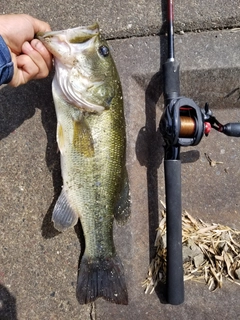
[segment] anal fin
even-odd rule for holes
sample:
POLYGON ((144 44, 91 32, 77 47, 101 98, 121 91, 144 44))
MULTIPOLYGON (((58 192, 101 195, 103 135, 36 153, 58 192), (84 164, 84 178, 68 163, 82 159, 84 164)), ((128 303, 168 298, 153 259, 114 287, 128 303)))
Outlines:
POLYGON ((52 216, 52 220, 54 224, 55 229, 59 231, 63 231, 69 228, 69 227, 73 227, 77 223, 78 219, 78 217, 77 213, 73 211, 68 202, 64 189, 63 189, 55 205, 52 216))

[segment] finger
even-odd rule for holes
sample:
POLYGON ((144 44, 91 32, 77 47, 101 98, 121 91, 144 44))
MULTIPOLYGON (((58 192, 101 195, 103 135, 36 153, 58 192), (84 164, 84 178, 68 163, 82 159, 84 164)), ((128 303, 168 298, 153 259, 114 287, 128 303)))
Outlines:
POLYGON ((32 17, 33 16, 25 15, 25 18, 30 22, 33 27, 34 31, 34 35, 35 34, 39 32, 42 32, 51 31, 51 29, 49 24, 45 22, 32 17))
POLYGON ((47 65, 49 70, 51 70, 52 66, 52 55, 42 43, 40 40, 36 39, 35 39, 31 41, 31 46, 37 51, 38 51, 45 61, 47 65))
POLYGON ((39 72, 39 68, 38 67, 29 56, 24 54, 17 56, 14 54, 12 54, 12 60, 14 64, 14 74, 12 79, 10 83, 9 84, 14 87, 27 83, 30 80, 36 77, 39 72))
MULTIPOLYGON (((46 62, 40 53, 33 48, 28 42, 25 42, 22 47, 22 50, 23 54, 28 55, 35 64, 39 70, 37 74, 35 76, 34 73, 32 79, 38 79, 46 77, 49 73, 49 69, 47 64, 46 62)), ((31 71, 31 69, 27 70, 30 71, 31 71)), ((29 66, 25 66, 26 68, 29 66)))
POLYGON ((37 32, 43 32, 50 31, 51 29, 48 23, 34 18, 26 14, 12 14, 8 15, 2 15, 0 23, 1 35, 12 52, 18 55, 21 53, 21 47, 24 41, 31 41, 34 37, 37 32), (19 28, 16 31, 16 25, 19 28))

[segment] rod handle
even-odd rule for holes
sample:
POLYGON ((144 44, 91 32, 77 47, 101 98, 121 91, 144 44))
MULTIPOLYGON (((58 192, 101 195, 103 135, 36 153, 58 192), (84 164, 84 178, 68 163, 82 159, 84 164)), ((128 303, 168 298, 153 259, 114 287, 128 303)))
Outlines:
POLYGON ((168 103, 172 99, 178 98, 180 95, 180 88, 179 69, 179 64, 175 60, 171 61, 172 60, 167 60, 163 65, 164 86, 164 93, 165 99, 168 103))
POLYGON ((184 302, 184 293, 183 270, 182 245, 182 216, 181 193, 181 160, 165 160, 164 163, 165 183, 166 199, 166 215, 167 237, 167 302, 173 305, 178 305, 184 302))

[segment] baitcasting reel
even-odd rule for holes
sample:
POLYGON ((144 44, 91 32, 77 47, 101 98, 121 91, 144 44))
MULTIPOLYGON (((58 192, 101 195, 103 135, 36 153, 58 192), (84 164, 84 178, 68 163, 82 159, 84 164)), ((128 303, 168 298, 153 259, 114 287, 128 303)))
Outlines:
POLYGON ((207 136, 210 132, 212 128, 229 136, 240 137, 240 123, 230 123, 223 125, 212 115, 207 102, 204 109, 200 109, 193 100, 185 97, 179 97, 174 99, 171 99, 164 111, 160 123, 160 130, 167 145, 170 145, 175 147, 186 146, 193 146, 198 144, 201 140, 204 134, 207 136))

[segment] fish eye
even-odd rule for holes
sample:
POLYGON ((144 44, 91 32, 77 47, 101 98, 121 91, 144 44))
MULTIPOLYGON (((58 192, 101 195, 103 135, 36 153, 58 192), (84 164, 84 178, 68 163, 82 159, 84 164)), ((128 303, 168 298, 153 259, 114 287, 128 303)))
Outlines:
POLYGON ((98 50, 101 56, 102 55, 103 57, 107 57, 109 54, 109 48, 107 46, 101 45, 103 46, 100 46, 98 50))

